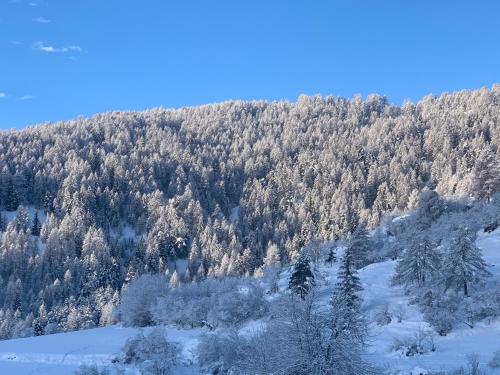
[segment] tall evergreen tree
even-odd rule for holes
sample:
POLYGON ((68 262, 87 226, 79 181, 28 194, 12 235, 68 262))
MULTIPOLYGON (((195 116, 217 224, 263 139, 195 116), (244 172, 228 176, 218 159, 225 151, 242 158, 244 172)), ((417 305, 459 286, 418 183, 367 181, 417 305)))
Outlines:
POLYGON ((35 236, 39 236, 40 234, 41 229, 41 225, 37 211, 35 211, 35 213, 32 224, 31 229, 31 234, 35 236))
POLYGON ((280 267, 281 263, 280 258, 280 253, 278 247, 274 244, 269 243, 267 248, 266 255, 263 261, 263 265, 268 268, 273 267, 280 267))
POLYGON ((331 301, 332 313, 332 331, 335 336, 348 335, 354 340, 360 343, 364 343, 364 339, 366 335, 366 323, 361 311, 361 298, 358 294, 362 289, 361 282, 358 276, 355 264, 355 258, 351 248, 347 248, 344 252, 338 274, 338 281, 331 301))
POLYGON ((303 299, 309 292, 312 287, 315 286, 315 280, 314 275, 310 267, 310 261, 307 255, 301 253, 298 259, 293 268, 292 273, 289 280, 289 288, 303 299))
POLYGON ((370 251, 373 247, 373 244, 366 228, 365 224, 359 224, 353 233, 351 237, 348 245, 349 253, 352 258, 352 266, 358 269, 363 267, 368 264, 368 256, 370 251))
POLYGON ((500 191, 500 158, 489 148, 485 148, 479 155, 475 163, 473 170, 473 176, 472 191, 473 195, 479 199, 485 199, 489 202, 493 193, 500 191))
POLYGON ((464 296, 469 296, 469 288, 471 284, 478 282, 481 278, 491 275, 487 269, 487 265, 482 257, 481 250, 475 244, 475 233, 469 229, 464 227, 459 227, 454 236, 450 244, 443 266, 444 281, 445 291, 451 288, 457 290, 463 290, 464 296))
POLYGON ((7 227, 8 222, 6 216, 2 213, 0 211, 0 231, 3 232, 7 227))
POLYGON ((334 295, 334 300, 336 301, 343 300, 349 307, 354 309, 359 308, 360 299, 357 293, 362 290, 361 282, 358 276, 356 265, 356 259, 353 251, 350 247, 345 250, 338 273, 338 280, 334 295))
POLYGON ((396 268, 396 271, 393 280, 394 284, 401 285, 410 286, 412 285, 423 286, 439 273, 441 262, 441 256, 437 249, 436 244, 432 242, 428 237, 414 239, 410 244, 408 248, 403 255, 396 268))
POLYGON ((417 207, 417 220, 418 224, 424 227, 428 227, 434 221, 443 213, 445 209, 445 205, 443 201, 439 195, 436 191, 425 188, 420 195, 418 200, 417 207))
POLYGON ((8 211, 14 211, 18 208, 19 204, 19 196, 14 186, 14 184, 12 176, 9 176, 8 178, 6 190, 5 195, 5 209, 8 211))
POLYGON ((15 218, 15 222, 16 230, 20 231, 21 230, 25 232, 30 228, 30 223, 29 214, 27 208, 22 205, 18 207, 18 211, 15 218))
POLYGON ((326 262, 331 265, 337 261, 336 255, 335 254, 335 250, 334 252, 333 248, 330 248, 328 255, 326 259, 326 262))

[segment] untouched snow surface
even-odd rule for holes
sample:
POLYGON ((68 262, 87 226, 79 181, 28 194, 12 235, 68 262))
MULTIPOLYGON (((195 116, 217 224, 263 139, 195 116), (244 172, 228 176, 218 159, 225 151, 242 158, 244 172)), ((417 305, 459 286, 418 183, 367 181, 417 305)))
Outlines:
MULTIPOLYGON (((139 333, 139 329, 112 326, 102 328, 92 329, 37 337, 0 341, 0 374, 5 375, 39 375, 65 375, 72 374, 79 366, 94 364, 113 368, 113 361, 119 354, 127 339, 139 333)), ((168 341, 180 342, 182 346, 183 363, 179 369, 179 374, 198 374, 196 368, 190 365, 193 361, 198 340, 201 330, 181 330, 166 327, 168 341)), ((125 374, 139 374, 135 369, 127 369, 125 374)))
MULTIPOLYGON (((413 337, 419 329, 432 330, 415 307, 409 303, 401 288, 390 287, 389 282, 396 264, 394 260, 369 265, 359 272, 363 285, 364 309, 369 316, 387 304, 390 311, 398 310, 402 311, 402 320, 399 324, 395 319, 387 326, 371 325, 367 358, 377 364, 389 374, 410 375, 425 374, 429 370, 451 370, 462 366, 466 360, 466 356, 473 353, 477 354, 481 365, 485 367, 495 351, 500 349, 500 321, 478 324, 472 329, 467 327, 455 329, 446 337, 434 336, 436 351, 429 354, 406 357, 390 350, 394 338, 413 337)), ((4 341, 0 341, 0 374, 17 375, 39 374, 44 375, 62 375, 70 374, 82 364, 92 364, 113 366, 112 362, 128 338, 138 333, 139 329, 125 328, 114 326, 102 328, 37 337, 4 341)), ((182 344, 182 364, 176 373, 185 375, 200 373, 195 363, 196 359, 196 348, 199 337, 204 331, 200 329, 184 330, 166 327, 168 339, 182 344)), ((490 234, 480 233, 477 242, 493 275, 493 279, 500 280, 500 229, 490 234)), ((336 281, 337 265, 331 266, 320 265, 316 271, 319 288, 319 295, 326 308, 336 281)), ((251 334, 260 328, 266 322, 260 321, 250 321, 240 329, 242 334, 251 334)), ((280 289, 286 289, 289 270, 284 270, 279 283, 280 289)), ((138 374, 134 369, 127 369, 126 374, 138 374)), ((500 370, 495 370, 488 373, 500 375, 500 370)))

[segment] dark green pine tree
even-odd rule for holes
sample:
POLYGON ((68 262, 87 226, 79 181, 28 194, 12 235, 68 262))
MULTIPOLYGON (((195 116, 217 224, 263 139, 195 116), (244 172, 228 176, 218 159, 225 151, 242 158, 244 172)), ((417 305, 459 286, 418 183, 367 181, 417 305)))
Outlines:
POLYGON ((5 231, 8 224, 8 223, 7 219, 5 215, 0 213, 0 231, 3 232, 5 231))
POLYGON ((353 265, 357 269, 364 267, 368 264, 368 256, 369 252, 373 247, 372 241, 364 224, 359 224, 355 231, 353 233, 349 242, 348 248, 350 249, 350 253, 353 257, 351 265, 353 265))
POLYGON ((327 257, 326 262, 331 265, 337 261, 335 253, 333 249, 330 249, 327 257))
POLYGON ((338 281, 335 292, 334 298, 339 298, 346 302, 350 308, 354 308, 359 307, 360 299, 357 293, 362 290, 361 283, 357 273, 356 262, 353 250, 351 247, 346 249, 342 258, 338 274, 338 281))
POLYGON ((309 292, 311 288, 315 285, 315 279, 310 267, 310 260, 306 255, 302 253, 299 258, 295 264, 291 275, 289 281, 289 288, 295 293, 301 297, 299 298, 305 299, 305 297, 309 292))
POLYGON ((362 345, 366 336, 367 329, 365 320, 361 312, 361 298, 357 293, 363 289, 355 266, 355 258, 351 248, 347 248, 342 258, 338 274, 338 281, 331 301, 332 313, 332 332, 335 337, 346 335, 362 345))
POLYGON ((5 209, 8 211, 14 211, 18 208, 19 204, 19 198, 14 186, 13 179, 11 175, 8 180, 6 191, 5 196, 6 194, 5 201, 5 209))
POLYGON ((40 235, 41 225, 38 215, 38 212, 35 211, 35 215, 34 216, 32 225, 31 230, 31 234, 35 236, 39 236, 40 235))

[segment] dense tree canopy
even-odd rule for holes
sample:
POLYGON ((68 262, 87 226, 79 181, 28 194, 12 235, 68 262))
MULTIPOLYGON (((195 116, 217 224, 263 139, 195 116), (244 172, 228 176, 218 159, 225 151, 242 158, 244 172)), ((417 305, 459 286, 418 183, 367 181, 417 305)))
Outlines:
POLYGON ((500 141, 500 88, 494 88, 425 98, 416 104, 390 105, 385 97, 369 96, 366 100, 302 96, 295 102, 232 102, 174 110, 157 109, 140 113, 111 112, 85 119, 0 133, 0 205, 4 211, 0 218, 1 237, 0 250, 0 314, 20 315, 29 327, 15 334, 28 334, 34 329, 99 324, 109 320, 109 307, 129 281, 146 272, 177 274, 178 281, 251 273, 270 260, 269 243, 273 246, 271 257, 287 263, 311 240, 330 240, 353 232, 359 222, 373 228, 386 213, 415 207, 420 192, 426 187, 443 195, 470 195, 488 199, 498 188, 497 170, 500 141), (20 205, 38 208, 46 213, 46 220, 29 218, 20 205), (7 224, 4 212, 19 209, 15 223, 7 224), (76 305, 88 307, 73 315, 69 324, 66 318, 76 305), (38 312, 43 304, 45 317, 38 312))

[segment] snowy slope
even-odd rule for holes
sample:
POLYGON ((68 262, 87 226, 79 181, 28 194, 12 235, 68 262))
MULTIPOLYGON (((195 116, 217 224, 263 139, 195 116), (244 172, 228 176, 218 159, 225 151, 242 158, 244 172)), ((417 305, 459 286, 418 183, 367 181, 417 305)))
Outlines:
POLYGON ((114 327, 103 328, 29 338, 0 341, 0 374, 48 374, 55 375, 69 374, 81 365, 93 363, 100 364, 110 363, 115 354, 119 352, 128 337, 136 333, 136 329, 126 329, 114 327))
MULTIPOLYGON (((115 326, 37 337, 0 341, 0 374, 24 375, 33 374, 61 375, 72 374, 81 364, 92 364, 113 366, 112 361, 116 358, 127 339, 137 334, 141 330, 130 328, 124 328, 115 326)), ((194 358, 194 353, 201 330, 180 330, 173 328, 166 328, 168 340, 181 343, 183 362, 187 365, 191 364, 194 358)), ((195 374, 199 372, 193 368, 187 369, 183 368, 179 373, 186 374, 195 374)), ((134 369, 128 369, 126 374, 135 374, 134 369)))
MULTIPOLYGON (((486 366, 495 351, 500 349, 500 320, 491 324, 478 324, 472 329, 467 327, 460 329, 456 329, 444 337, 437 335, 433 338, 437 348, 434 353, 409 357, 404 356, 388 351, 394 337, 412 337, 420 328, 432 330, 428 324, 422 321, 421 314, 412 306, 407 304, 407 300, 400 288, 388 287, 388 283, 396 263, 390 261, 370 265, 361 271, 361 275, 365 290, 365 303, 373 306, 377 304, 388 303, 390 307, 396 304, 405 305, 406 317, 401 323, 393 322, 386 326, 372 326, 372 341, 369 350, 369 358, 385 368, 390 368, 394 374, 419 374, 418 368, 437 371, 455 369, 465 363, 467 354, 477 354, 482 365, 486 366)), ((500 280, 500 229, 490 234, 479 233, 477 243, 482 250, 485 261, 491 266, 489 270, 493 273, 493 278, 500 280)), ((496 372, 490 372, 500 374, 500 370, 496 372)))
MULTIPOLYGON (((389 282, 396 264, 394 260, 369 265, 359 272, 363 285, 364 308, 367 314, 372 314, 386 304, 393 310, 401 307, 405 313, 401 323, 394 321, 385 326, 372 325, 367 357, 389 373, 404 375, 425 373, 425 369, 430 370, 451 370, 463 365, 468 354, 475 353, 479 355, 480 362, 484 365, 490 360, 494 351, 500 349, 500 321, 489 324, 477 324, 474 329, 468 328, 456 329, 445 337, 435 336, 436 351, 430 354, 407 357, 391 351, 390 347, 394 337, 401 338, 413 336, 420 328, 431 330, 415 306, 408 305, 408 299, 400 287, 390 287, 389 282)), ((0 374, 24 375, 33 374, 45 374, 56 375, 71 374, 79 365, 93 363, 110 366, 128 337, 135 335, 140 330, 114 326, 110 327, 46 336, 4 341, 0 341, 0 374)), ((202 329, 182 330, 167 327, 168 340, 182 344, 182 364, 177 374, 196 374, 200 372, 193 363, 196 357, 195 351, 202 329)), ((487 263, 491 265, 490 269, 494 279, 500 280, 500 229, 490 234, 480 233, 477 242, 487 263)), ((336 280, 337 266, 320 265, 316 271, 319 287, 319 295, 323 304, 327 307, 336 280)), ((250 334, 261 326, 262 321, 252 321, 243 326, 240 332, 250 334)), ((286 289, 289 271, 284 269, 279 282, 280 289, 286 289)), ((135 374, 134 369, 128 369, 126 374, 135 374)), ((500 374, 498 370, 490 374, 500 374)))

